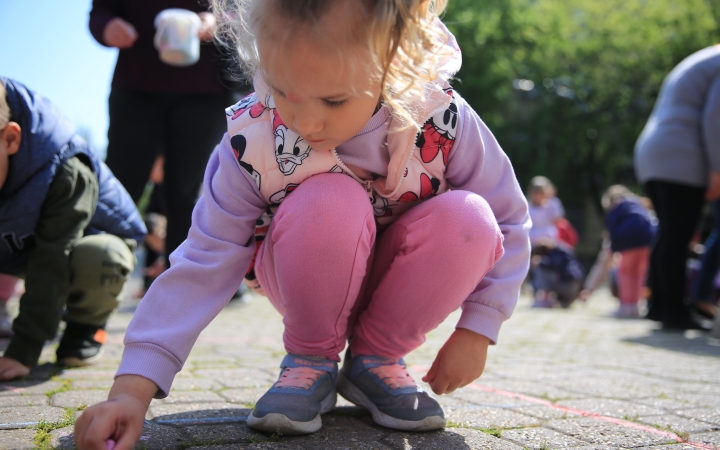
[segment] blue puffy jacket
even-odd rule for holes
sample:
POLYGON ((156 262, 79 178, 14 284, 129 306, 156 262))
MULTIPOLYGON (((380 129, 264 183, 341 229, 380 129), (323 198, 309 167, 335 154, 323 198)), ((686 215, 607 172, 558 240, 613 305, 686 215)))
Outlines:
POLYGON ((85 234, 109 233, 125 239, 129 238, 141 243, 146 233, 145 225, 134 203, 126 191, 105 164, 97 158, 85 140, 77 135, 74 127, 50 101, 28 89, 19 82, 0 76, 0 81, 5 87, 12 116, 11 120, 20 124, 22 131, 22 142, 19 151, 10 157, 8 175, 0 193, 0 252, 0 273, 18 273, 23 271, 29 255, 31 238, 38 223, 44 198, 59 167, 70 158, 81 154, 86 156, 98 177, 99 187, 99 197, 97 207, 85 234))

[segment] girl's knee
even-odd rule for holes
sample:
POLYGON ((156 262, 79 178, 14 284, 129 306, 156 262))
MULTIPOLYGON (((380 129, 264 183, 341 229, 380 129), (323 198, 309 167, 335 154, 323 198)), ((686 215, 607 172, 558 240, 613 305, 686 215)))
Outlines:
POLYGON ((372 208, 367 194, 361 185, 350 177, 342 174, 328 173, 313 176, 302 182, 284 201, 278 213, 285 213, 289 210, 295 210, 314 221, 338 219, 345 220, 363 219, 368 213, 372 214, 372 208))
POLYGON ((502 255, 502 245, 503 237, 493 212, 486 200, 477 194, 465 191, 449 191, 440 197, 447 197, 439 204, 439 208, 434 211, 437 216, 442 218, 446 222, 445 227, 446 232, 460 237, 463 243, 474 248, 473 251, 487 251, 493 254, 497 254, 495 261, 502 255))

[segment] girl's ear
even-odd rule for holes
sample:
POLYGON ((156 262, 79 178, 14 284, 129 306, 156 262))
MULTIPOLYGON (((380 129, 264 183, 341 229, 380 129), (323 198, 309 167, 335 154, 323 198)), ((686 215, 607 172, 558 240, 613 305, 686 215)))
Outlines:
POLYGON ((19 124, 11 121, 12 122, 8 122, 0 134, 0 138, 4 141, 6 148, 7 155, 12 155, 18 152, 20 145, 22 141, 22 137, 21 128, 19 124))

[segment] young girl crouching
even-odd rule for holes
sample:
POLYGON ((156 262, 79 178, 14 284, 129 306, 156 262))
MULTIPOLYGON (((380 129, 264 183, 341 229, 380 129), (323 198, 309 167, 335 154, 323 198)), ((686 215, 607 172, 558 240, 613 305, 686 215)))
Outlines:
POLYGON ((289 434, 311 433, 321 428, 321 415, 335 407, 336 392, 371 411, 377 424, 404 430, 432 430, 446 425, 442 407, 409 376, 402 358, 425 341, 425 335, 459 307, 464 310, 456 329, 440 351, 425 379, 437 394, 449 393, 477 379, 484 369, 488 345, 497 341, 500 324, 511 315, 529 265, 528 208, 508 159, 480 118, 447 82, 460 66, 460 52, 453 37, 437 17, 446 2, 422 0, 216 0, 214 7, 223 39, 231 37, 247 72, 252 74, 256 92, 227 110, 228 132, 207 164, 203 195, 196 206, 188 238, 170 257, 171 267, 153 283, 126 332, 124 357, 107 401, 87 409, 77 422, 75 436, 79 448, 95 448, 106 439, 116 440, 119 448, 130 448, 138 439, 151 398, 165 398, 199 334, 231 298, 246 267, 248 284, 265 294, 284 317, 284 343, 288 354, 282 361, 280 378, 256 404, 247 424, 255 428, 289 434), (337 363, 349 339, 341 371, 337 363))

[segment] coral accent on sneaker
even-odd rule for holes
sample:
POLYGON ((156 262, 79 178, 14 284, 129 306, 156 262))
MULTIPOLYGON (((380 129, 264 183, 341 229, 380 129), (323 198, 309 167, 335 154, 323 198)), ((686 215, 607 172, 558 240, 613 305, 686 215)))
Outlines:
POLYGON ((93 338, 95 341, 101 344, 104 344, 106 340, 107 336, 107 332, 103 329, 98 329, 94 335, 93 338))
POLYGON ((307 390, 322 376, 327 372, 306 367, 288 367, 283 372, 279 380, 275 385, 276 388, 283 387, 299 387, 307 390))
POLYGON ((405 367, 399 364, 393 364, 391 365, 383 365, 369 369, 369 371, 373 373, 392 389, 396 389, 400 387, 414 387, 418 385, 416 383, 405 367))

